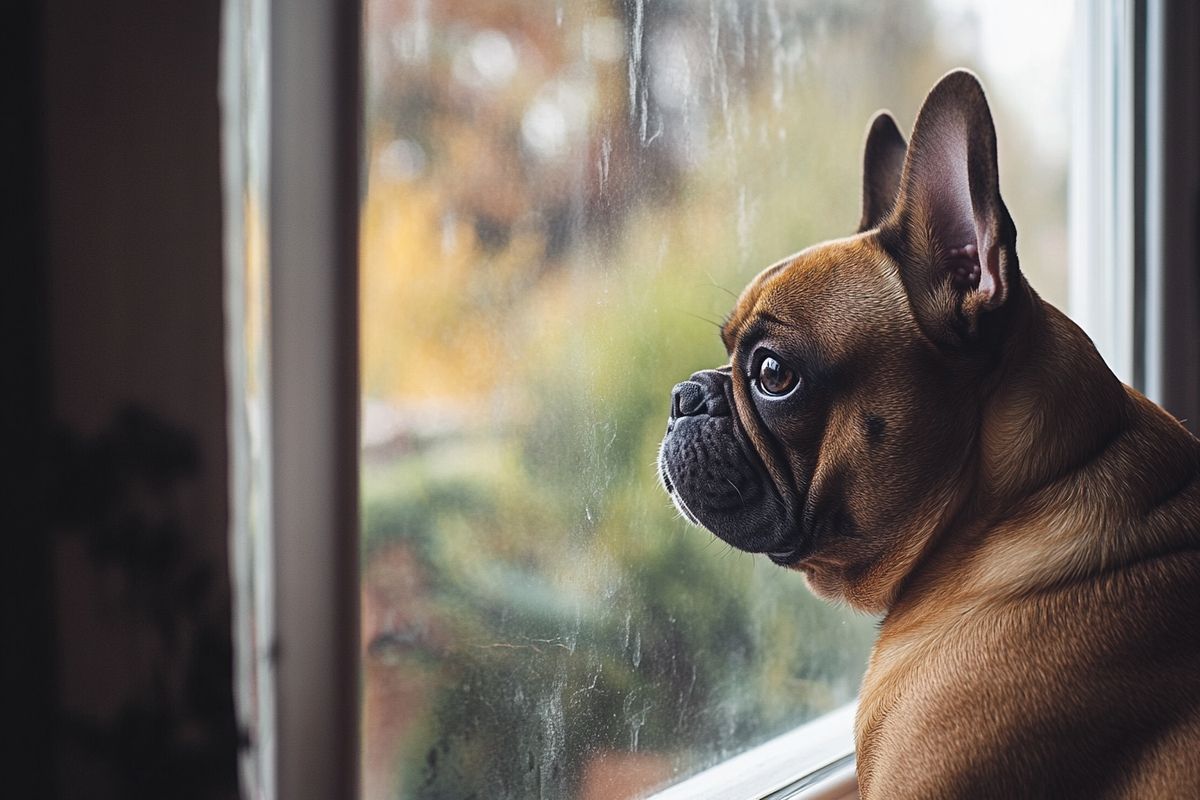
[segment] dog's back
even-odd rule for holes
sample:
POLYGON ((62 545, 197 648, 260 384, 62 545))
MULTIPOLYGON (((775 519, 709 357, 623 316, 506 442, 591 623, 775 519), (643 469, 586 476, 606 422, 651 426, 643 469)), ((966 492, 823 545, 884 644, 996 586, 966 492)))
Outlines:
POLYGON ((1200 797, 1200 443, 1145 397, 1115 382, 1084 335, 1058 312, 1045 307, 1043 346, 1031 352, 1026 381, 1014 379, 1010 395, 1000 399, 1029 429, 1028 452, 1003 454, 1030 485, 1012 488, 1021 500, 991 509, 977 530, 958 531, 937 545, 907 585, 885 620, 863 691, 859 719, 859 782, 863 797, 1200 797), (1058 453, 1084 453, 1061 464, 1058 453), (1043 474, 1029 463, 1047 465, 1043 474))

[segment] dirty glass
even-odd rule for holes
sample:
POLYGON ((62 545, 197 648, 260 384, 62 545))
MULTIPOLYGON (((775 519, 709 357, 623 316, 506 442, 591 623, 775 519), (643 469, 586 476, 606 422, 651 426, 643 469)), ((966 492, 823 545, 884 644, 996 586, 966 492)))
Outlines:
POLYGON ((1000 136, 1002 187, 1021 234, 1022 265, 1036 288, 1054 302, 1066 296, 1067 3, 743 1, 366 0, 364 194, 361 219, 363 791, 366 798, 638 798, 854 699, 872 641, 875 621, 814 599, 799 575, 733 549, 680 520, 656 482, 654 463, 674 382, 725 359, 715 328, 746 281, 765 265, 818 240, 851 233, 858 217, 862 136, 871 112, 887 106, 908 130, 925 91, 950 67, 972 66, 988 86, 1000 136))

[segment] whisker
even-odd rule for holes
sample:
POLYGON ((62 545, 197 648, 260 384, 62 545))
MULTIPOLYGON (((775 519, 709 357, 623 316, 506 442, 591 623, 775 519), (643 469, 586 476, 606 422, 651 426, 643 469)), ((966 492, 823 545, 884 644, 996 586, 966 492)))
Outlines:
POLYGON ((722 327, 722 323, 718 321, 701 315, 686 311, 680 310, 676 310, 676 312, 697 319, 713 326, 719 329, 722 327))
POLYGON ((744 497, 739 488, 732 481, 725 477, 726 482, 733 488, 734 488, 739 497, 740 504, 743 506, 745 505, 744 497))
POLYGON ((704 274, 708 277, 711 286, 725 292, 726 293, 736 300, 738 296, 735 292, 716 282, 711 273, 706 270, 704 274))

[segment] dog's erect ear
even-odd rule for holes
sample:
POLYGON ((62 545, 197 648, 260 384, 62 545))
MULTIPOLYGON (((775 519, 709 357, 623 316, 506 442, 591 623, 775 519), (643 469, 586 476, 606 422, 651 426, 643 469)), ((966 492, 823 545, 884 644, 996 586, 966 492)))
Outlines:
POLYGON ((875 114, 868 127, 863 160, 863 181, 862 214, 858 228, 859 233, 877 226, 893 210, 899 190, 907 146, 905 141, 893 117, 889 112, 881 110, 875 114))
POLYGON ((1020 279, 1016 248, 1016 230, 999 193, 995 129, 982 86, 971 72, 959 70, 946 74, 930 92, 919 112, 907 153, 895 212, 887 221, 888 233, 900 250, 903 280, 920 323, 934 338, 972 338, 982 315, 1001 308, 1020 279))

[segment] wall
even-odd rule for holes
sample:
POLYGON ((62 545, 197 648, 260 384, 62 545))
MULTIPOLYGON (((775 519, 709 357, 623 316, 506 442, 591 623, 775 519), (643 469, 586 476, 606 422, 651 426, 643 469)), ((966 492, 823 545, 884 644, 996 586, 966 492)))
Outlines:
POLYGON ((76 0, 46 2, 42 27, 46 286, 51 421, 58 433, 50 455, 57 707, 55 762, 59 795, 74 797, 164 796, 228 796, 234 791, 234 733, 229 678, 225 425, 218 64, 221 3, 216 0, 168 4, 139 0, 100 4, 76 0))

